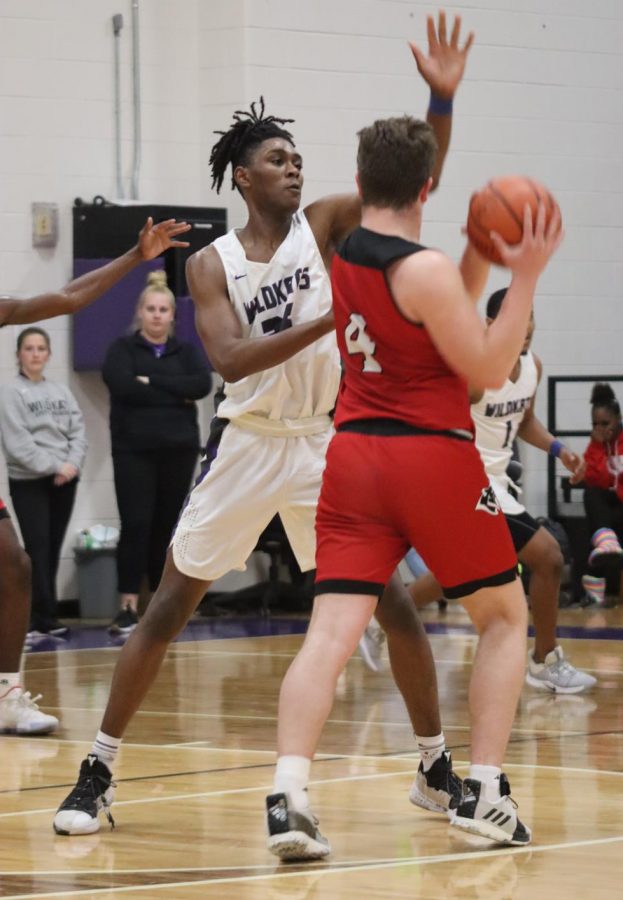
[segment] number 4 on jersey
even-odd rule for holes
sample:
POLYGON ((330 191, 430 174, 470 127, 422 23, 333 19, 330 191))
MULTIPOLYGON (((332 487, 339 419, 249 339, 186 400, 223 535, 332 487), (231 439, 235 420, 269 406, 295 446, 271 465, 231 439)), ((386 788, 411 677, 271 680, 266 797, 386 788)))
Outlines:
POLYGON ((344 334, 346 347, 350 355, 363 354, 364 358, 362 372, 369 372, 378 373, 382 372, 382 367, 374 357, 376 350, 376 344, 366 331, 367 323, 362 315, 355 313, 351 313, 348 325, 346 326, 344 334))

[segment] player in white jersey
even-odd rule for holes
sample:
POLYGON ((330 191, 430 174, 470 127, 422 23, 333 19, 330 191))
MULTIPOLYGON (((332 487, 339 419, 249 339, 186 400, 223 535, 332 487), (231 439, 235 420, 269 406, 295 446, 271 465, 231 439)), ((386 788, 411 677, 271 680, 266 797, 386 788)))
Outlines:
MULTIPOLYGON (((332 330, 278 365, 225 382, 225 397, 218 408, 218 418, 228 420, 215 460, 191 494, 176 529, 172 547, 176 567, 187 576, 211 582, 232 569, 243 569, 259 535, 278 511, 301 570, 306 571, 315 567, 314 517, 327 442, 332 431, 331 416, 340 379, 339 355, 332 330)), ((292 215, 288 233, 268 262, 250 261, 235 230, 212 243, 209 253, 216 251, 225 279, 229 301, 240 326, 242 340, 255 341, 331 315, 331 292, 328 274, 306 214, 298 211, 292 215)), ((214 364, 225 375, 228 363, 217 358, 214 364)), ((201 289, 194 279, 192 285, 195 296, 201 289)))
MULTIPOLYGON (((303 180, 301 158, 285 125, 290 121, 264 116, 264 103, 234 115, 234 123, 214 146, 210 160, 214 185, 218 191, 231 164, 233 187, 240 191, 248 208, 248 222, 190 258, 186 274, 195 305, 197 328, 213 366, 225 379, 225 397, 217 413, 227 421, 218 449, 193 490, 177 526, 160 585, 145 614, 120 654, 101 728, 75 786, 58 811, 53 824, 58 834, 85 834, 99 830, 98 812, 112 801, 111 770, 124 730, 155 678, 169 644, 182 629, 212 582, 231 568, 242 569, 263 528, 279 512, 301 569, 313 568, 315 561, 314 517, 339 379, 339 361, 333 330, 329 270, 335 246, 360 222, 361 206, 357 195, 327 197, 299 210, 303 180)), ((440 726, 434 665, 426 635, 397 577, 379 606, 378 617, 387 632, 392 664, 415 730, 436 773, 434 783, 419 771, 411 797, 414 803, 444 812, 460 790, 460 780, 453 773, 440 726), (433 800, 421 796, 430 788, 433 800)), ((459 48, 459 17, 448 39, 444 14, 440 14, 438 29, 428 17, 429 56, 412 46, 418 69, 433 92, 428 117, 440 146, 433 178, 437 183, 450 138, 452 98, 462 76, 472 36, 459 48)))
MULTIPOLYGON (((556 636, 559 591, 563 560, 559 545, 551 533, 532 517, 518 499, 518 491, 508 475, 508 467, 512 457, 513 443, 516 437, 559 458, 565 467, 581 479, 583 460, 553 437, 534 413, 535 396, 542 372, 541 361, 529 350, 535 326, 532 317, 521 355, 506 382, 500 389, 470 394, 472 418, 475 426, 476 443, 496 498, 505 515, 519 560, 530 569, 529 593, 535 636, 534 649, 530 652, 526 680, 531 686, 559 693, 578 693, 594 686, 597 680, 591 675, 576 669, 565 658, 556 636)), ((430 572, 412 583, 409 590, 416 606, 421 607, 438 598, 442 590, 430 572)), ((492 294, 488 301, 486 313, 488 323, 496 319, 507 290, 503 289, 492 294)))

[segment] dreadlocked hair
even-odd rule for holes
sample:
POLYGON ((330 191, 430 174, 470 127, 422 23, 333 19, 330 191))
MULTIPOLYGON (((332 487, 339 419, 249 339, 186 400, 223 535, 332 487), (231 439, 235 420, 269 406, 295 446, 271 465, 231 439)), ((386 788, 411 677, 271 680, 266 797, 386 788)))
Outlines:
POLYGON ((232 189, 237 187, 233 173, 237 165, 246 165, 249 159, 250 151, 268 138, 279 137, 286 139, 294 146, 292 134, 280 126, 294 122, 294 119, 283 119, 272 116, 264 116, 265 108, 264 98, 260 95, 259 104, 259 114, 256 101, 251 103, 250 111, 236 110, 233 116, 233 123, 228 131, 214 131, 222 136, 212 148, 209 162, 211 167, 212 186, 219 194, 227 167, 231 162, 232 170, 232 189))

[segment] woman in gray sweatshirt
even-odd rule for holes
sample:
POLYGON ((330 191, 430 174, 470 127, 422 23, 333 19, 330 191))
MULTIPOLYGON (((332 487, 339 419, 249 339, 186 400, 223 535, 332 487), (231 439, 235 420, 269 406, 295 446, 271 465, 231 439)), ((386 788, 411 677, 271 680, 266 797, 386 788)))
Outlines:
POLYGON ((62 544, 73 508, 77 484, 87 449, 87 443, 82 415, 75 399, 68 387, 45 378, 44 371, 51 352, 49 335, 42 328, 30 327, 20 333, 17 340, 18 376, 1 389, 0 424, 3 448, 7 463, 10 493, 25 545, 32 564, 32 602, 30 631, 61 636, 68 631, 57 619, 56 578, 62 544))

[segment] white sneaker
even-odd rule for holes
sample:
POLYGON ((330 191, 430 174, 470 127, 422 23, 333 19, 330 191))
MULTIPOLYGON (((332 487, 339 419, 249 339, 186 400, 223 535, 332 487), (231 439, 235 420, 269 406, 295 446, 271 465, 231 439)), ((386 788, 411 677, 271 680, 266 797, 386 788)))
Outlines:
POLYGON ((464 779, 462 800, 451 820, 451 825, 501 844, 526 845, 531 842, 531 830, 520 821, 516 813, 517 805, 510 796, 510 787, 506 775, 502 773, 499 779, 499 798, 488 800, 482 782, 468 778, 464 779))
POLYGON ((19 686, 15 686, 0 697, 0 733, 21 735, 50 733, 58 728, 59 722, 56 717, 43 713, 38 707, 37 702, 41 696, 31 697, 30 692, 26 692, 19 686))
POLYGON ((373 617, 363 634, 359 642, 359 648, 361 656, 369 669, 374 672, 380 672, 384 670, 385 666, 383 658, 383 651, 386 640, 386 634, 376 620, 373 617))
POLYGON ((593 688, 597 683, 597 679, 593 676, 576 668, 565 659, 562 648, 557 645, 545 658, 543 663, 534 662, 533 650, 529 654, 528 668, 526 676, 526 682, 533 687, 557 693, 570 694, 578 693, 593 688))

